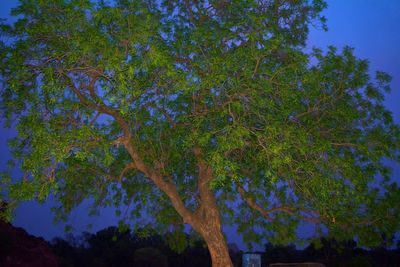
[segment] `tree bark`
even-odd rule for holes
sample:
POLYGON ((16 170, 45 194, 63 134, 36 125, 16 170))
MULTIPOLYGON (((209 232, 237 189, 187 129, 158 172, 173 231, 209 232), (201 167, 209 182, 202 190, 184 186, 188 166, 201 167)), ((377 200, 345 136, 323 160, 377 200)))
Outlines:
POLYGON ((125 147, 133 160, 135 167, 143 172, 147 176, 170 198, 171 202, 175 209, 182 217, 184 222, 190 224, 204 239, 210 252, 212 263, 212 267, 233 267, 226 241, 223 235, 222 230, 219 209, 214 194, 210 188, 208 183, 213 179, 211 167, 206 164, 204 160, 200 159, 198 163, 199 173, 198 188, 201 201, 201 205, 195 213, 193 213, 187 210, 174 185, 163 180, 162 176, 143 162, 134 148, 129 141, 125 141, 125 147))
POLYGON ((206 226, 202 233, 200 233, 203 237, 206 243, 209 250, 212 262, 212 267, 234 267, 232 262, 229 254, 229 250, 224 237, 220 225, 219 227, 211 223, 206 226))
MULTIPOLYGON (((196 213, 193 213, 187 209, 174 184, 164 180, 162 174, 156 169, 149 166, 143 161, 135 147, 133 146, 132 137, 130 126, 119 113, 119 111, 108 106, 102 102, 98 103, 94 103, 84 94, 70 80, 70 88, 80 100, 82 104, 99 112, 112 116, 122 129, 124 135, 115 143, 118 145, 123 144, 133 161, 127 165, 126 168, 135 168, 145 174, 162 191, 169 197, 173 206, 183 219, 184 223, 190 224, 204 239, 208 247, 211 257, 213 267, 233 267, 226 241, 222 232, 219 210, 214 194, 210 188, 209 183, 213 177, 212 169, 202 158, 200 148, 195 147, 193 152, 197 159, 199 175, 198 185, 199 195, 202 203, 196 213)), ((98 76, 92 78, 90 82, 87 86, 92 96, 96 96, 94 86, 98 76)), ((70 79, 68 75, 64 74, 67 79, 70 79)))
POLYGON ((219 208, 214 194, 209 185, 209 183, 213 178, 212 168, 202 159, 200 150, 195 147, 194 153, 197 158, 199 174, 198 187, 201 205, 194 215, 192 226, 204 239, 210 252, 212 263, 212 267, 234 267, 230 257, 228 247, 225 239, 223 235, 222 230, 219 208))
POLYGON ((212 207, 201 207, 197 212, 194 217, 194 219, 191 224, 194 230, 202 236, 209 250, 212 262, 212 267, 234 267, 230 257, 228 247, 225 238, 223 234, 220 220, 219 211, 212 207))

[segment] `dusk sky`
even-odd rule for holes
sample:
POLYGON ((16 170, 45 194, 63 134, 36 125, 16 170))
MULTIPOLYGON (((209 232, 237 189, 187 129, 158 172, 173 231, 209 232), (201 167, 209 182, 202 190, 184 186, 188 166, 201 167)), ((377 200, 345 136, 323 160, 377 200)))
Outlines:
MULTIPOLYGON (((400 124, 400 4, 400 0, 328 0, 328 8, 323 12, 327 19, 328 32, 312 28, 308 43, 308 48, 313 46, 324 48, 330 44, 340 48, 347 45, 355 48, 355 54, 360 58, 369 60, 372 73, 378 70, 389 73, 393 77, 392 84, 392 92, 386 96, 386 107, 392 111, 396 122, 400 124)), ((56 236, 63 236, 64 225, 53 223, 53 217, 49 208, 54 204, 51 199, 43 205, 29 202, 20 206, 17 210, 13 224, 24 228, 30 233, 37 236, 41 236, 49 240, 56 236)), ((84 205, 71 214, 69 223, 75 228, 75 233, 79 233, 85 230, 88 224, 93 224, 92 232, 111 225, 116 225, 117 221, 112 210, 105 210, 97 217, 89 217, 85 215, 86 211, 84 205)), ((6 161, 10 158, 6 140, 14 135, 15 131, 11 129, 4 129, 0 127, 0 171, 4 170, 6 161)), ((11 8, 17 4, 18 0, 0 0, 0 17, 10 20, 9 13, 11 8)), ((229 242, 236 242, 242 250, 245 246, 231 229, 226 229, 229 242)), ((400 182, 400 166, 394 165, 393 179, 400 182)))

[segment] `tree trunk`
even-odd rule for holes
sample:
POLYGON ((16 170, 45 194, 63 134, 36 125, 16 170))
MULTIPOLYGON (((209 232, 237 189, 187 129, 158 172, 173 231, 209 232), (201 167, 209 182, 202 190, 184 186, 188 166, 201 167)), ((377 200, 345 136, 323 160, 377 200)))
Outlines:
POLYGON ((199 148, 194 148, 194 154, 198 159, 199 177, 198 184, 199 194, 201 201, 201 205, 195 214, 192 226, 204 239, 210 252, 212 263, 212 267, 233 267, 227 244, 222 232, 221 222, 219 210, 215 196, 209 185, 210 182, 213 178, 213 173, 212 168, 201 158, 201 152, 199 148))
POLYGON ((203 235, 204 238, 210 253, 212 262, 212 267, 233 267, 233 264, 230 257, 228 247, 225 240, 225 239, 220 228, 219 231, 211 231, 205 235, 203 235))
POLYGON ((195 231, 197 231, 203 238, 209 250, 212 262, 212 267, 234 267, 230 257, 228 247, 224 236, 222 232, 220 220, 218 211, 211 208, 207 207, 207 210, 201 209, 203 212, 203 214, 198 214, 197 219, 192 225, 195 231))

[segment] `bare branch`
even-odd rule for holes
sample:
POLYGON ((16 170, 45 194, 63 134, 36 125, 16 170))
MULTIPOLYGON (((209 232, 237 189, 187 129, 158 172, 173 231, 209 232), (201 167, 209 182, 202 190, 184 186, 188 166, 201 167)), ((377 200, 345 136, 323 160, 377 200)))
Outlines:
POLYGON ((91 124, 93 126, 95 122, 96 122, 98 118, 101 114, 102 113, 98 112, 97 113, 90 122, 90 126, 91 124))
POLYGON ((253 209, 254 209, 261 213, 268 221, 272 221, 272 219, 270 216, 271 213, 278 212, 283 212, 292 215, 294 214, 294 210, 292 208, 286 207, 277 207, 267 210, 258 205, 254 199, 250 197, 248 197, 248 194, 242 187, 238 186, 238 190, 240 195, 245 202, 253 209))
POLYGON ((136 169, 136 165, 133 163, 135 162, 131 162, 127 164, 121 172, 119 176, 119 181, 123 181, 122 180, 124 176, 129 170, 136 169))

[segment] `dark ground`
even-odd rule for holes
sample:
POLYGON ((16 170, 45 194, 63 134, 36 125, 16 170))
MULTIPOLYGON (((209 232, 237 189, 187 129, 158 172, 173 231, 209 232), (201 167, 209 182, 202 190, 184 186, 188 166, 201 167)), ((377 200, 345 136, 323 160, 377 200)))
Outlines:
MULTIPOLYGON (((206 267, 211 266, 210 256, 202 241, 186 235, 186 241, 189 240, 189 246, 180 253, 173 251, 161 236, 155 234, 144 237, 138 234, 133 234, 128 231, 120 232, 116 227, 110 227, 93 234, 85 232, 80 236, 69 235, 66 240, 57 237, 50 242, 27 234, 25 230, 0 221, 0 266, 7 267, 43 267, 74 267, 79 266, 120 267, 130 266, 141 267, 206 267)), ((284 246, 274 246, 266 243, 264 251, 260 251, 262 259, 262 267, 267 266, 271 263, 282 262, 316 262, 323 263, 328 267, 332 266, 349 267, 364 267, 375 266, 379 267, 400 266, 400 243, 396 249, 387 249, 382 246, 368 250, 358 248, 355 241, 339 242, 332 240, 321 239, 321 247, 316 249, 314 245, 310 245, 303 250, 298 250, 294 245, 284 246)), ((234 244, 230 244, 231 257, 236 267, 241 267, 242 252, 234 244)))

